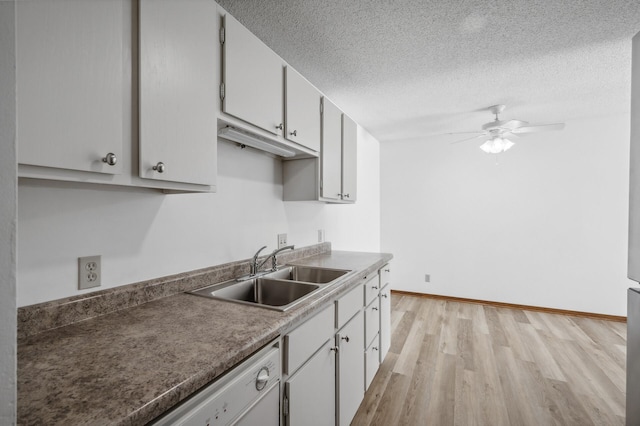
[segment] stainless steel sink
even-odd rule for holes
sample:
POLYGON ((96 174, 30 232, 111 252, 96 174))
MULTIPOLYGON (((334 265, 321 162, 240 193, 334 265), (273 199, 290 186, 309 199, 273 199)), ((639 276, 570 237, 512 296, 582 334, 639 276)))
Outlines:
POLYGON ((327 284, 341 277, 351 271, 348 270, 334 269, 304 266, 288 266, 277 271, 264 275, 270 278, 272 278, 318 284, 327 284))
POLYGON ((188 292, 195 295, 282 311, 289 309, 311 296, 316 292, 351 271, 344 270, 299 266, 288 266, 276 271, 267 273, 258 277, 240 280, 232 280, 188 292))
POLYGON ((218 299, 264 307, 266 308, 284 311, 290 308, 312 294, 316 290, 320 289, 319 285, 292 281, 273 279, 264 277, 260 277, 239 282, 235 280, 220 284, 214 285, 190 292, 192 294, 218 299))

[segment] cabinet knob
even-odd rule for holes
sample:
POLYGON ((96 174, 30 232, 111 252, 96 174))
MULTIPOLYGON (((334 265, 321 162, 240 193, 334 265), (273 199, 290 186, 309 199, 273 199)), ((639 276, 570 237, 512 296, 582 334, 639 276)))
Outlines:
POLYGON ((349 338, 348 336, 343 336, 345 337, 341 337, 341 340, 343 340, 348 343, 350 339, 349 338))
POLYGON ((295 136, 297 136, 297 130, 292 130, 294 131, 290 132, 290 135, 295 136))
POLYGON ((329 351, 332 351, 336 353, 340 352, 339 351, 339 348, 337 347, 333 347, 329 349, 331 350, 329 351))
POLYGON ((383 271, 387 272, 390 272, 390 269, 386 269, 383 271))
POLYGON ((372 347, 372 350, 378 351, 378 347, 372 347))
POLYGON ((116 165, 117 161, 117 158, 115 154, 113 153, 108 153, 103 159, 102 157, 102 161, 110 166, 112 166, 116 165))
POLYGON ((388 295, 386 294, 381 294, 382 297, 387 298, 388 298, 388 295))
POLYGON ((163 162, 158 162, 154 167, 153 165, 152 170, 159 172, 157 173, 162 173, 165 171, 166 167, 164 163, 163 162))
POLYGON ((279 130, 283 130, 283 123, 281 123, 277 126, 274 127, 279 130))
POLYGON ((373 291, 374 290, 377 290, 379 288, 376 286, 372 286, 373 291))
POLYGON ((376 307, 372 307, 372 310, 378 311, 378 308, 376 307))
POLYGON ((346 193, 348 194, 344 194, 343 197, 346 198, 350 198, 350 194, 346 193))

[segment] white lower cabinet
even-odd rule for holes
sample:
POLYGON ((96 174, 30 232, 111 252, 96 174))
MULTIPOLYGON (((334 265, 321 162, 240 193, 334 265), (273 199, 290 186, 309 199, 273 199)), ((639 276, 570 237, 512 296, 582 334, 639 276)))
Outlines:
POLYGON ((364 396, 364 378, 365 374, 363 353, 364 347, 364 337, 363 333, 364 325, 364 316, 361 310, 336 334, 336 345, 339 349, 338 356, 338 380, 337 385, 338 399, 338 414, 337 419, 339 425, 349 425, 355 414, 364 396))
MULTIPOLYGON (((291 426, 305 425, 346 425, 350 424, 364 397, 364 393, 371 383, 389 346, 390 340, 390 309, 389 284, 380 292, 380 277, 378 273, 362 276, 359 284, 342 295, 327 307, 301 325, 286 334, 283 339, 284 347, 284 367, 283 424, 291 426)), ((386 269, 384 280, 388 280, 388 265, 384 265, 386 269)))

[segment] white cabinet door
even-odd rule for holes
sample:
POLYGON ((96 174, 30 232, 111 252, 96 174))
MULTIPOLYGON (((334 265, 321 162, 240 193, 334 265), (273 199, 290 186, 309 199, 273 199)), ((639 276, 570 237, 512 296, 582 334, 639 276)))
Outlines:
POLYGON ((287 425, 294 426, 302 425, 315 426, 323 426, 335 424, 335 383, 335 354, 333 350, 333 341, 329 339, 318 351, 300 370, 287 381, 285 391, 288 402, 288 407, 284 407, 287 425))
POLYGON ((328 199, 341 199, 341 159, 342 155, 341 150, 341 111, 331 102, 327 98, 323 98, 322 129, 321 174, 321 196, 328 199))
POLYGON ((315 151, 320 151, 320 121, 321 93, 289 65, 286 69, 286 118, 285 122, 286 126, 286 130, 285 137, 289 140, 305 146, 315 151))
POLYGON ((101 160, 111 153, 119 160, 123 155, 123 106, 125 93, 123 87, 123 39, 124 17, 122 1, 97 1, 41 0, 41 1, 16 1, 17 49, 17 120, 18 162, 22 164, 113 174, 121 173, 121 161, 111 165, 101 160))
POLYGON ((208 0, 140 0, 139 32, 140 60, 139 66, 140 78, 140 177, 177 182, 214 185, 216 177, 216 155, 217 143, 216 110, 218 92, 217 73, 219 62, 214 46, 218 38, 216 4, 208 0))
POLYGON ((336 342, 339 349, 338 380, 338 415, 339 425, 349 425, 361 402, 364 397, 365 381, 365 364, 364 351, 365 347, 364 336, 364 318, 361 310, 347 325, 336 334, 336 342))
POLYGON ((355 122, 344 113, 342 116, 342 198, 346 201, 356 201, 357 197, 357 126, 355 122))
MULTIPOLYGON (((223 53, 223 76, 224 88, 223 111, 274 134, 281 135, 283 126, 283 100, 284 96, 283 81, 283 62, 279 57, 247 29, 227 13, 224 18, 225 31, 223 53)), ((208 41, 212 43, 217 40, 217 36, 208 41)))
POLYGON ((390 347, 391 339, 390 333, 391 331, 391 321, 390 317, 391 307, 391 296, 390 292, 391 286, 387 284, 380 292, 380 349, 380 363, 382 363, 388 352, 390 347))
POLYGON ((369 305, 365 309, 365 346, 369 346, 373 342, 374 338, 378 338, 379 333, 380 329, 380 306, 377 296, 376 299, 369 305))
POLYGON ((370 345, 365 352, 365 393, 369 387, 379 368, 380 363, 379 356, 379 344, 377 340, 370 344, 370 345))

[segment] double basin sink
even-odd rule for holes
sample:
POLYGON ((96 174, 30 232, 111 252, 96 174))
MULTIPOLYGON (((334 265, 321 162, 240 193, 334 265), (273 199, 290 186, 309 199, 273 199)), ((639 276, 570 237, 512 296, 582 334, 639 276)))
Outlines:
POLYGON ((216 299, 251 305, 281 311, 286 311, 327 286, 332 284, 350 271, 346 270, 303 266, 286 266, 278 270, 257 276, 239 280, 233 280, 209 286, 189 292, 191 294, 216 299))

